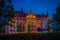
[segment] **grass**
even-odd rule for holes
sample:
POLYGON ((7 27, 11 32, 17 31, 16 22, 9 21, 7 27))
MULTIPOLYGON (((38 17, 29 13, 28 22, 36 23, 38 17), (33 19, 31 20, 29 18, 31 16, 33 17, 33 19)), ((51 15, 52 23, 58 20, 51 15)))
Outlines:
POLYGON ((21 34, 23 33, 15 34, 8 34, 0 35, 0 38, 3 40, 2 38, 4 38, 4 40, 16 40, 14 39, 19 40, 24 40, 22 39, 27 40, 36 40, 40 39, 45 40, 53 40, 57 39, 55 40, 60 39, 60 32, 49 32, 47 33, 29 33, 21 34))

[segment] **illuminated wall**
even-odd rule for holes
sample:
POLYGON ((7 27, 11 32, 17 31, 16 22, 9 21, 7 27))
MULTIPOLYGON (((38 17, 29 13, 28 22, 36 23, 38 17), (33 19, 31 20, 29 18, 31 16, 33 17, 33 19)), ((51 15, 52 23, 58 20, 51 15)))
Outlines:
POLYGON ((31 32, 36 32, 36 25, 37 27, 36 21, 36 17, 32 12, 28 12, 30 13, 26 16, 27 23, 27 27, 29 24, 31 26, 30 30, 31 28, 31 32))
MULTIPOLYGON (((48 23, 46 22, 49 22, 49 17, 45 15, 43 16, 44 17, 40 16, 39 17, 33 13, 32 12, 31 10, 28 14, 29 15, 22 16, 24 15, 20 16, 15 16, 13 20, 14 21, 13 25, 17 27, 17 25, 23 24, 21 25, 24 27, 23 32, 28 32, 28 25, 30 25, 30 32, 37 32, 37 30, 38 28, 43 29, 47 28, 48 23)), ((11 20, 10 23, 12 24, 11 20)))

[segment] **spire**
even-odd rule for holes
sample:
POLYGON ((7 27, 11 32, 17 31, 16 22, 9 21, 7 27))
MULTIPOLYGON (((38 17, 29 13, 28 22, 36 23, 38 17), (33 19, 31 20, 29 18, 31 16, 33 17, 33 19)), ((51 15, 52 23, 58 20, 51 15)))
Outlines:
POLYGON ((32 9, 31 8, 29 12, 32 13, 32 9))
POLYGON ((23 12, 23 5, 21 8, 21 12, 23 12))
POLYGON ((42 13, 42 16, 44 16, 44 13, 42 13))
POLYGON ((21 8, 22 13, 23 11, 23 3, 22 1, 21 8))
POLYGON ((24 13, 23 6, 22 6, 20 11, 20 15, 24 15, 24 13))
POLYGON ((46 12, 46 16, 48 16, 48 9, 46 12))

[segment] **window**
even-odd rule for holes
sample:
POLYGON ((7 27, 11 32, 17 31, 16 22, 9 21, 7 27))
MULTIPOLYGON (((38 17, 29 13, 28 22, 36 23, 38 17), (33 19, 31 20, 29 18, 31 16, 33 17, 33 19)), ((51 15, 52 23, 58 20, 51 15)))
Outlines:
POLYGON ((12 32, 12 29, 9 31, 12 32))
POLYGON ((42 30, 39 28, 37 28, 38 33, 40 31, 42 30))
POLYGON ((7 29, 8 31, 8 28, 7 29))
POLYGON ((15 30, 12 31, 15 32, 15 30))
POLYGON ((32 25, 31 28, 34 28, 32 25))
POLYGON ((12 28, 12 26, 9 27, 12 28))
POLYGON ((31 29, 34 29, 34 26, 31 26, 31 29))
POLYGON ((15 26, 12 27, 15 28, 15 26))
POLYGON ((17 25, 19 22, 20 21, 17 21, 17 25))
POLYGON ((9 33, 7 30, 6 33, 9 33))

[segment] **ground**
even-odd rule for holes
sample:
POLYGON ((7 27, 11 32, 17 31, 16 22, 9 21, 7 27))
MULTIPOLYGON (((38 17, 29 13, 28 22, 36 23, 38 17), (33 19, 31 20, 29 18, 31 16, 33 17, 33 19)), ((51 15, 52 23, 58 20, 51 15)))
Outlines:
POLYGON ((59 40, 60 38, 60 32, 51 32, 53 33, 49 32, 51 33, 32 33, 20 34, 10 34, 0 35, 0 39, 3 40, 59 40))

